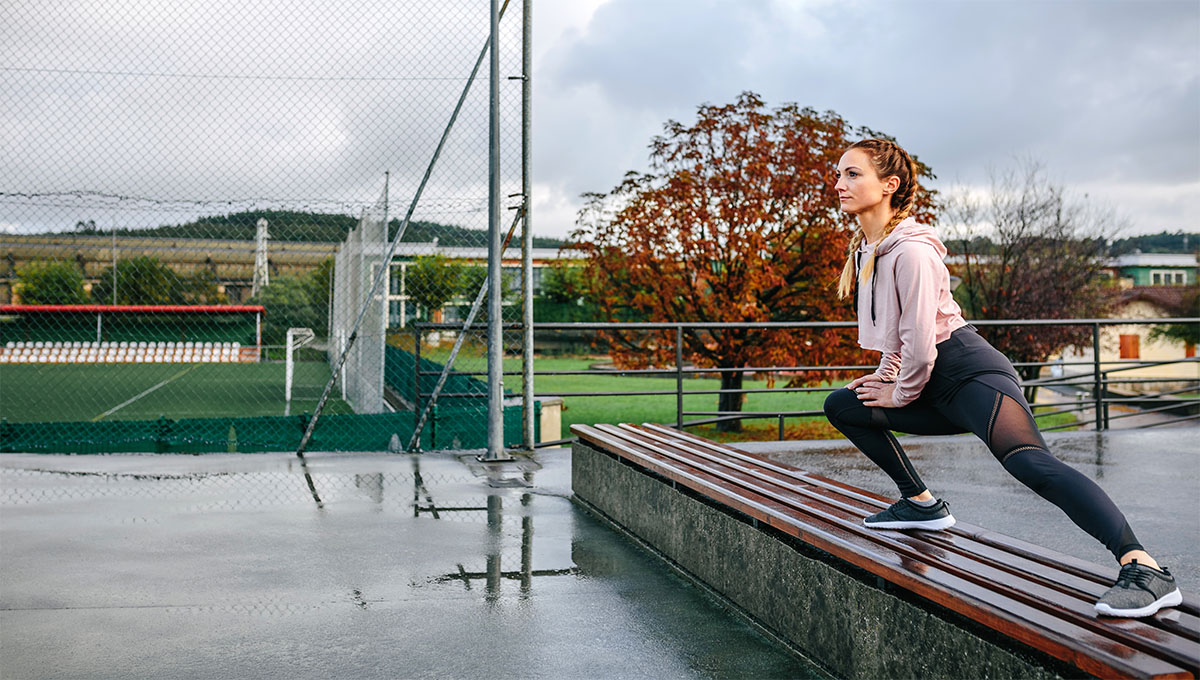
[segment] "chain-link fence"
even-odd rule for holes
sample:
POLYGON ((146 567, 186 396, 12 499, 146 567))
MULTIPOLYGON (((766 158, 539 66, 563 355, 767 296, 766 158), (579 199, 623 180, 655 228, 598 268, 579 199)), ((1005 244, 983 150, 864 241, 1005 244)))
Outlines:
MULTIPOLYGON (((365 303, 372 302, 310 449, 403 449, 435 378, 427 376, 445 366, 457 333, 414 334, 413 323, 463 319, 485 277, 488 239, 489 3, 450 0, 285 7, 270 3, 35 2, 0 7, 0 151, 0 450, 94 451, 273 450, 294 448, 365 303), (407 221, 383 291, 371 302, 367 293, 391 242, 407 221), (461 97, 457 121, 446 130, 461 97)), ((516 208, 522 192, 522 4, 505 3, 500 22, 500 193, 516 208)), ((486 433, 486 391, 481 380, 463 377, 431 413, 421 448, 483 447, 486 433)), ((504 320, 521 321, 520 238, 506 251, 504 320)), ((453 367, 466 372, 486 372, 486 337, 474 331, 465 337, 453 367)), ((505 407, 505 442, 522 442, 520 402, 505 407)), ((521 331, 508 331, 506 356, 519 356, 521 331)))

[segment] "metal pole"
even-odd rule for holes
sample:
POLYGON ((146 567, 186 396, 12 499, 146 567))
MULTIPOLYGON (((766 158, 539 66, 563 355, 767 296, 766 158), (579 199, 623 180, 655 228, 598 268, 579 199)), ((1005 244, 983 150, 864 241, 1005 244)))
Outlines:
POLYGON ((532 0, 523 0, 522 27, 522 180, 523 222, 522 245, 523 305, 523 387, 522 391, 523 421, 523 446, 526 451, 532 451, 535 443, 534 359, 532 250, 530 161, 531 157, 531 74, 532 0))
POLYGON ((676 337, 675 341, 676 357, 677 416, 676 429, 683 430, 683 349, 682 345, 683 331, 682 325, 676 327, 676 337))
POLYGON ((290 415, 290 410, 293 376, 293 359, 294 329, 289 329, 286 334, 285 363, 285 401, 284 416, 290 415))
POLYGON ((499 0, 490 0, 490 34, 489 115, 489 220, 489 252, 488 269, 489 291, 488 340, 488 399, 487 448, 482 460, 489 461, 505 460, 509 457, 504 453, 503 410, 502 292, 501 261, 503 253, 501 241, 500 213, 499 122, 499 0))
MULTIPOLYGON (((414 413, 423 413, 421 398, 421 382, 420 378, 421 362, 421 352, 422 334, 419 328, 419 322, 414 320, 413 326, 414 346, 414 364, 413 371, 414 393, 413 401, 414 405, 414 413)), ((420 434, 420 423, 414 427, 414 434, 408 448, 412 452, 420 452, 419 438, 420 434)))
POLYGON ((112 227, 111 231, 112 237, 112 303, 115 307, 117 303, 117 250, 115 230, 116 229, 115 214, 112 217, 112 227))
POLYGON ((1100 329, 1098 323, 1092 322, 1093 340, 1093 360, 1094 382, 1095 412, 1095 431, 1102 431, 1103 427, 1102 418, 1102 401, 1103 395, 1102 391, 1100 367, 1100 329))

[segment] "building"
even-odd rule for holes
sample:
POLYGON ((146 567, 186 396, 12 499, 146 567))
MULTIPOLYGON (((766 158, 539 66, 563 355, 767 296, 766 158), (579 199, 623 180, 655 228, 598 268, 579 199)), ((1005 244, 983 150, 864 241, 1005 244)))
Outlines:
MULTIPOLYGON (((1196 254, 1135 253, 1111 258, 1108 268, 1120 291, 1113 318, 1146 319, 1200 316, 1200 309, 1196 309, 1198 262, 1196 254)), ((1101 330, 1100 368, 1115 380, 1157 380, 1162 382, 1132 383, 1119 387, 1116 391, 1135 393, 1188 388, 1200 380, 1200 363, 1195 363, 1196 346, 1153 337, 1154 326, 1149 324, 1110 325, 1101 330), (1142 362, 1148 365, 1135 367, 1133 362, 1142 362)), ((1067 360, 1093 360, 1092 351, 1065 354, 1067 360)))
POLYGON ((1108 264, 1115 278, 1126 286, 1191 286, 1197 284, 1198 260, 1196 254, 1154 253, 1135 253, 1112 258, 1108 264))
MULTIPOLYGON (((411 319, 419 317, 420 311, 409 290, 407 271, 420 257, 438 255, 470 266, 487 267, 488 257, 488 247, 471 247, 441 246, 436 241, 428 243, 399 243, 391 264, 391 281, 388 299, 388 327, 405 327, 411 319)), ((541 295, 546 271, 557 260, 570 258, 570 253, 554 248, 533 248, 531 252, 531 274, 534 297, 541 295)), ((517 294, 521 289, 521 248, 509 247, 502 261, 502 273, 510 290, 517 294)), ((461 295, 447 302, 439 314, 436 310, 431 321, 446 322, 465 320, 474 297, 461 295)))
MULTIPOLYGON (((35 235, 0 234, 0 305, 20 302, 13 290, 18 271, 32 262, 46 260, 74 262, 84 276, 87 290, 116 260, 144 256, 155 257, 180 275, 188 275, 206 269, 214 275, 220 292, 226 295, 230 303, 242 303, 250 297, 253 284, 256 246, 255 241, 120 235, 89 235, 62 233, 35 235)), ((267 261, 271 276, 283 275, 302 276, 314 270, 334 254, 340 244, 331 242, 270 241, 267 261)))

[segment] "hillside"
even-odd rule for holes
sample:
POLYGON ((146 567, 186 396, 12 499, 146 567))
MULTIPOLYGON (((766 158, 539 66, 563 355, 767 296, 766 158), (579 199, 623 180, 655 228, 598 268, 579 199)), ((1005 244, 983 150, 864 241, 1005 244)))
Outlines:
MULTIPOLYGON (((339 214, 283 211, 252 211, 226 215, 205 217, 189 223, 144 229, 116 229, 117 234, 125 235, 242 240, 255 239, 257 221, 261 218, 268 220, 271 240, 306 242, 310 241, 327 242, 341 241, 357 223, 357 218, 339 214)), ((483 247, 487 245, 487 231, 480 229, 473 229, 431 222, 411 222, 403 238, 403 242, 431 242, 436 238, 440 245, 455 247, 464 246, 483 247)), ((534 236, 532 244, 537 248, 559 248, 564 242, 558 239, 534 236)), ((87 234, 111 234, 111 230, 96 227, 93 223, 79 223, 74 233, 87 234)), ((389 238, 393 238, 400 224, 400 219, 391 219, 389 223, 389 238)))

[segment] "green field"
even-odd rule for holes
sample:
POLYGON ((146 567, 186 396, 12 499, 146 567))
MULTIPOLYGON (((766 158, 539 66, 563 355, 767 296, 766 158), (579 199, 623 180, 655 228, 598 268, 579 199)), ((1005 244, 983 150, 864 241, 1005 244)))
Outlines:
MULTIPOLYGON (((70 364, 0 365, 0 418, 13 422, 135 420, 284 415, 284 364, 275 362, 254 364, 70 364)), ((565 397, 561 436, 568 437, 571 424, 631 422, 675 423, 676 396, 672 394, 650 396, 565 397)), ((536 376, 536 392, 540 395, 555 395, 572 392, 675 391, 675 377, 628 377, 606 375, 536 376)), ((820 410, 829 388, 820 391, 801 393, 774 392, 748 395, 743 410, 766 412, 820 410)), ((331 372, 327 364, 319 362, 297 362, 291 414, 311 412, 331 372)), ((841 436, 821 416, 786 419, 787 438, 817 438, 841 436)), ((712 425, 693 431, 721 439, 776 438, 779 421, 774 419, 744 420, 745 434, 717 433, 712 425)), ((537 371, 582 370, 605 359, 596 357, 538 358, 535 365, 537 371)), ((684 394, 685 411, 711 411, 717 409, 717 394, 684 394)), ((718 379, 691 378, 684 381, 684 391, 719 389, 718 379)), ((325 410, 331 414, 352 412, 335 392, 325 410)), ((459 370, 483 371, 486 367, 481 357, 465 357, 459 370)), ((523 379, 517 374, 504 378, 507 391, 520 394, 523 379)), ((1074 422, 1070 413, 1038 420, 1044 426, 1074 422)), ((505 371, 520 371, 520 359, 505 359, 505 371)), ((763 381, 747 380, 744 386, 751 389, 766 387, 763 381)), ((422 356, 445 361, 444 353, 427 352, 422 356)))
MULTIPOLYGON (((163 415, 168 419, 231 416, 283 416, 285 368, 283 363, 202 364, 58 364, 0 365, 0 418, 13 422, 132 420, 156 419, 163 415)), ((330 374, 329 366, 323 362, 296 363, 291 414, 312 411, 330 374)), ((326 413, 351 413, 345 402, 331 396, 326 413)))
MULTIPOLYGON (((673 424, 676 419, 676 395, 565 398, 562 425, 563 437, 569 436, 569 426, 573 424, 632 422, 651 422, 673 424)), ((535 392, 541 396, 573 392, 598 392, 676 390, 675 377, 625 377, 614 375, 574 375, 570 376, 535 376, 535 392)), ((831 388, 819 391, 747 394, 743 410, 759 412, 822 410, 824 401, 831 388)), ((715 426, 693 427, 694 432, 721 440, 777 438, 778 419, 743 420, 743 427, 749 431, 741 435, 715 432, 715 426)), ((788 438, 842 437, 822 416, 784 419, 788 438)), ((558 358, 535 359, 535 371, 584 370, 592 364, 607 360, 601 357, 558 358)), ((684 394, 684 411, 717 411, 717 394, 684 394)), ((720 390, 720 380, 688 377, 684 382, 684 391, 720 390)), ((1074 422, 1072 413, 1038 417, 1039 426, 1046 427, 1074 422)), ((519 394, 523 383, 521 376, 505 376, 505 388, 519 394)), ((505 371, 521 371, 520 359, 505 359, 505 371)), ((745 380, 744 389, 761 389, 766 387, 766 381, 745 380)), ((481 361, 467 360, 472 370, 481 370, 481 361)), ((684 420, 701 420, 700 416, 687 416, 684 420)), ((776 381, 776 387, 782 386, 784 381, 776 381)), ((445 360, 433 355, 434 360, 445 360)))

